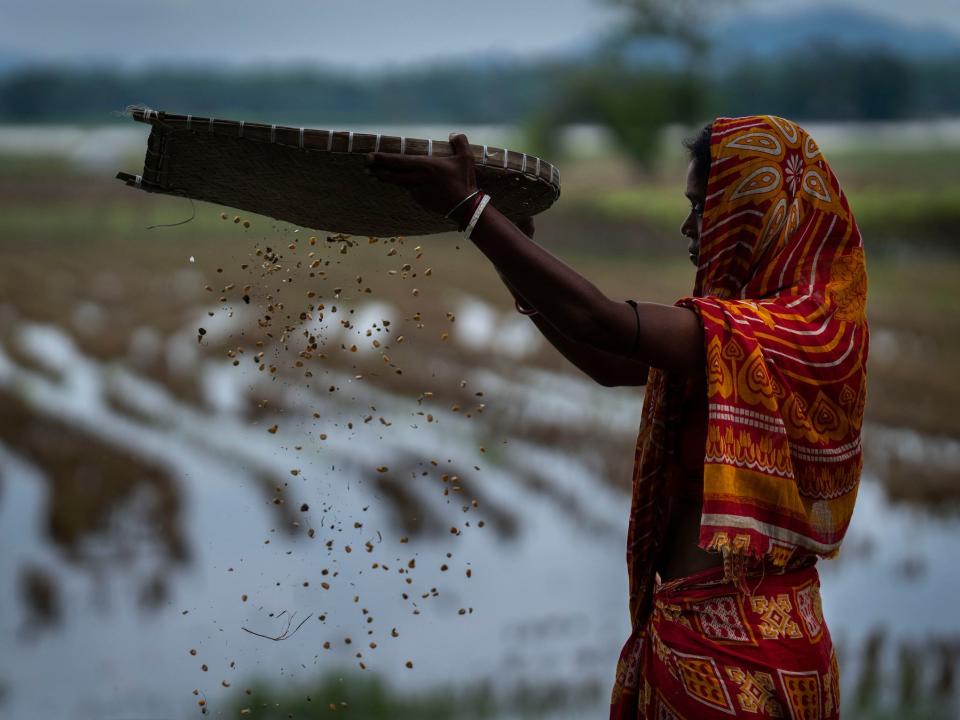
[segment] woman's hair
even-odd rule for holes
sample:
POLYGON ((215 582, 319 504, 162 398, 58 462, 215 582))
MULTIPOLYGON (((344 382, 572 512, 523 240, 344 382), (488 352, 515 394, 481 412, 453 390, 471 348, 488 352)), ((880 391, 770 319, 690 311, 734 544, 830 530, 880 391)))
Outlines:
POLYGON ((701 129, 697 135, 688 138, 683 141, 683 145, 689 152, 690 158, 694 163, 695 170, 702 180, 704 187, 706 186, 711 162, 710 151, 712 124, 709 123, 701 129))

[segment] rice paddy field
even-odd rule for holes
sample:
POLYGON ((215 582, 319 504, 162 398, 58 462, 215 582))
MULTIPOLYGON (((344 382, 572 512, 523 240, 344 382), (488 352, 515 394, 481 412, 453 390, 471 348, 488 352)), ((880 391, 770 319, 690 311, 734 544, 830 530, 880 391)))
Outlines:
MULTIPOLYGON (((628 633, 624 547, 633 453, 643 388, 601 388, 568 364, 521 314, 481 252, 458 236, 348 239, 206 204, 140 193, 111 178, 117 170, 138 171, 146 131, 68 130, 87 138, 84 154, 56 159, 45 142, 22 143, 26 130, 43 139, 65 130, 0 129, 0 718, 287 717, 438 718, 604 718, 617 654, 628 633)), ((952 555, 960 550, 960 253, 960 142, 900 143, 841 126, 820 142, 846 189, 867 245, 871 335, 864 480, 844 553, 821 566, 825 614, 841 656, 842 688, 848 718, 952 718, 959 707, 960 621, 955 612, 960 573, 952 555)), ((537 219, 537 240, 613 297, 669 302, 688 293, 694 277, 680 233, 684 161, 671 137, 659 168, 641 174, 608 150, 569 151, 559 204, 537 219)), ((497 143, 496 129, 476 129, 471 141, 497 143)))

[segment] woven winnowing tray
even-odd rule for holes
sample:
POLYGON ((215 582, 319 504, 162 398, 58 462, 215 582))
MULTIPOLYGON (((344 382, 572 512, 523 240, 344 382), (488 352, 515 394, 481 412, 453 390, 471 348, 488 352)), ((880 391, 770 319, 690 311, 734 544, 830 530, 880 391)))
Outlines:
MULTIPOLYGON (((330 232, 372 236, 414 236, 456 230, 456 222, 422 209, 404 188, 374 179, 365 172, 365 154, 376 151, 398 153, 415 156, 449 156, 454 153, 450 142, 384 135, 300 128, 172 114, 145 108, 131 109, 133 119, 151 124, 142 176, 121 172, 116 177, 133 186, 147 191, 197 199, 256 213, 304 227, 330 232)), ((491 204, 513 221, 539 214, 556 202, 560 192, 559 169, 539 158, 502 148, 472 145, 479 187, 491 196, 491 204)))

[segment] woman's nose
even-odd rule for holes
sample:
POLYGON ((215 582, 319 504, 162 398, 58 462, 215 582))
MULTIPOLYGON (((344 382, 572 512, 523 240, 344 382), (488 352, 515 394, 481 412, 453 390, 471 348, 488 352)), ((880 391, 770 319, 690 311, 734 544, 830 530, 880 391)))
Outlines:
POLYGON ((695 240, 698 239, 697 224, 692 212, 688 214, 681 226, 681 234, 685 237, 690 238, 695 240))

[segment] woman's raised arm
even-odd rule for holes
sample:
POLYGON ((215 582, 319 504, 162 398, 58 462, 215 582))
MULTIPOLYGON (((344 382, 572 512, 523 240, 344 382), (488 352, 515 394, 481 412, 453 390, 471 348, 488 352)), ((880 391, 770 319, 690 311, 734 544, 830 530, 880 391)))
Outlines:
MULTIPOLYGON (((529 238, 494 207, 487 206, 474 226, 470 238, 514 289, 552 326, 571 341, 668 371, 691 374, 703 371, 704 355, 699 317, 690 309, 652 303, 639 303, 636 311, 627 303, 610 300, 588 280, 529 238)), ((405 187, 423 207, 439 214, 448 214, 477 188, 474 161, 469 143, 463 134, 450 136, 454 154, 450 157, 421 157, 379 152, 370 154, 368 169, 376 178, 405 187)))
MULTIPOLYGON (((611 387, 645 385, 650 368, 644 363, 597 349, 571 340, 560 332, 541 316, 538 311, 528 316, 541 333, 566 359, 600 385, 611 387)), ((528 301, 518 293, 504 276, 497 272, 516 302, 524 306, 529 306, 528 301)), ((531 217, 516 225, 526 235, 532 239, 534 232, 534 224, 531 217)))
POLYGON ((652 303, 638 303, 636 311, 627 303, 611 300, 588 280, 529 238, 495 208, 488 207, 481 216, 470 238, 488 258, 511 289, 523 298, 524 304, 537 310, 540 316, 564 336, 575 342, 593 349, 668 371, 690 374, 703 372, 704 356, 701 323, 695 312, 686 308, 652 303))

